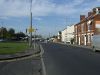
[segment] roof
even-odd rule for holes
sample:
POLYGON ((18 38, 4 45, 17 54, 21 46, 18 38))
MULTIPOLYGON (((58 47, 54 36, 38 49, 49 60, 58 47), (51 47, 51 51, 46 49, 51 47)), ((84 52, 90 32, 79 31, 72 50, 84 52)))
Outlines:
MULTIPOLYGON (((93 14, 95 15, 92 15, 88 17, 87 17, 80 22, 74 25, 78 25, 91 19, 92 19, 98 15, 98 14, 93 14)), ((99 15, 100 15, 100 14, 99 14, 99 15)))

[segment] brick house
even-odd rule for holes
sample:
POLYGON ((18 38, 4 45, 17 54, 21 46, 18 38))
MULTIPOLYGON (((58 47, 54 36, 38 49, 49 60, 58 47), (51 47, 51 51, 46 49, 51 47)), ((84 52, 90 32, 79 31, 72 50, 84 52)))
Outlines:
POLYGON ((82 45, 84 45, 91 46, 91 42, 93 35, 97 35, 100 34, 100 29, 99 31, 100 27, 100 7, 95 7, 97 8, 92 8, 94 9, 90 12, 88 12, 88 16, 87 17, 84 15, 80 15, 80 22, 74 25, 74 32, 75 44, 82 45))

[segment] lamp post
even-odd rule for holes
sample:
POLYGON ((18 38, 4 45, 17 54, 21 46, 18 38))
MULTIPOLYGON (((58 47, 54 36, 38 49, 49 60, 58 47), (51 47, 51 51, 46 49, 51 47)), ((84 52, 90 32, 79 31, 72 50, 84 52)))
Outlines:
POLYGON ((30 31, 31 29, 30 33, 29 44, 30 47, 32 47, 32 0, 30 0, 30 31))
POLYGON ((36 31, 39 29, 34 29, 34 50, 36 47, 36 37, 37 39, 36 35, 36 31))

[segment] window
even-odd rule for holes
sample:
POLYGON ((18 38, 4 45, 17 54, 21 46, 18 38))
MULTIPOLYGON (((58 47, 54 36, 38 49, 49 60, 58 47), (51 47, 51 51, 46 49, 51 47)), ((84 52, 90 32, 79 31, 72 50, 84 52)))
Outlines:
POLYGON ((88 31, 90 31, 90 25, 88 25, 88 31))
POLYGON ((99 11, 98 9, 97 14, 100 14, 100 10, 99 11))
POLYGON ((100 34, 100 24, 96 24, 96 34, 100 34))
POLYGON ((83 34, 84 31, 84 24, 81 24, 81 28, 83 34))
POLYGON ((90 43, 91 35, 89 35, 91 34, 87 35, 88 39, 88 43, 90 43))
POLYGON ((75 28, 75 32, 77 33, 77 25, 75 28))
POLYGON ((88 31, 92 30, 92 20, 89 20, 87 23, 88 31))

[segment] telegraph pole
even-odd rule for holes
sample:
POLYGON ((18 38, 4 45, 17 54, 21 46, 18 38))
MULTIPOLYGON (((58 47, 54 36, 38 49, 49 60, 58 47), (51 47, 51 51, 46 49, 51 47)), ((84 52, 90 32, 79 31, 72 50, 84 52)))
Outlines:
POLYGON ((30 0, 30 35, 29 42, 29 46, 32 47, 32 0, 30 0))
POLYGON ((34 29, 34 50, 36 47, 36 40, 35 42, 36 38, 36 33, 37 29, 34 29))

